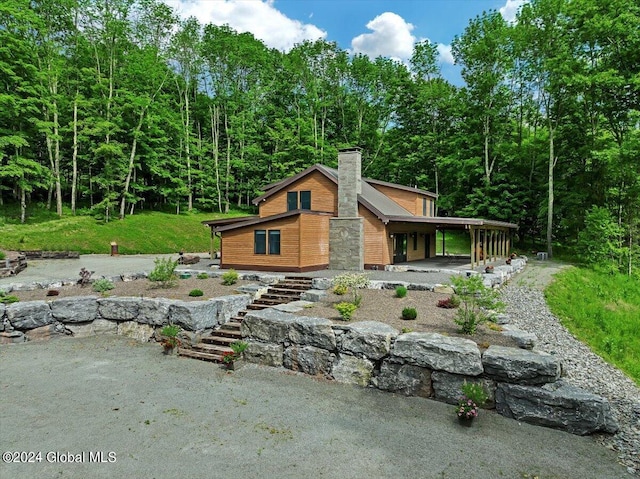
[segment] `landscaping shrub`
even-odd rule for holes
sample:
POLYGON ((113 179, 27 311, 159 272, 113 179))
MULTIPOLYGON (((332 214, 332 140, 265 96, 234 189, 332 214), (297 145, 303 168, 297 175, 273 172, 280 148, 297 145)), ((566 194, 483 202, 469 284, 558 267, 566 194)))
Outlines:
POLYGON ((401 331, 403 335, 404 334, 413 332, 413 329, 405 327, 403 327, 401 331))
POLYGON ((6 258, 6 254, 2 251, 0 251, 0 260, 4 260, 6 258))
POLYGON ((189 292, 189 296, 192 297, 200 297, 204 295, 203 291, 199 289, 193 289, 193 290, 189 292))
POLYGON ((238 358, 241 357, 247 348, 249 344, 243 341, 236 341, 232 343, 231 342, 230 346, 233 351, 238 358))
POLYGON ((402 318, 405 320, 415 320, 417 317, 417 311, 415 308, 411 307, 407 307, 403 309, 402 314, 402 318))
POLYGON ((155 268, 149 274, 148 278, 150 281, 158 283, 160 287, 168 288, 176 285, 177 277, 175 273, 175 270, 178 264, 177 259, 175 262, 170 258, 165 259, 159 258, 154 259, 155 268))
POLYGON ((480 275, 474 275, 469 277, 465 277, 457 276, 452 278, 452 284, 455 291, 460 300, 460 306, 454 319, 454 321, 459 327, 461 333, 470 335, 475 334, 478 325, 492 318, 495 311, 501 311, 505 305, 498 300, 498 292, 485 286, 480 275))
POLYGON ((229 269, 227 272, 222 275, 222 284, 225 285, 232 285, 236 283, 238 281, 239 275, 234 269, 229 269))
POLYGON ((104 293, 115 288, 115 286, 111 280, 106 278, 102 278, 97 280, 92 284, 92 288, 94 292, 104 293))
POLYGON ((440 300, 437 303, 437 307, 448 309, 454 309, 460 306, 460 299, 455 295, 453 295, 448 298, 440 300))
POLYGON ((333 289, 333 293, 340 296, 344 295, 348 292, 348 288, 346 286, 342 285, 336 285, 333 289))
POLYGON ((357 309, 356 305, 350 302, 342 302, 335 305, 335 307, 338 311, 344 321, 350 321, 354 313, 357 309))
POLYGON ((397 286, 395 289, 396 297, 401 298, 402 298, 406 297, 407 293, 407 288, 404 286, 397 286))
POLYGON ((208 279, 209 277, 210 276, 206 273, 202 272, 203 273, 199 273, 196 277, 198 279, 208 279))
POLYGON ((11 303, 18 302, 19 298, 13 295, 7 295, 5 291, 0 290, 0 303, 10 304, 11 303))
POLYGON ((366 274, 352 273, 344 273, 346 274, 339 275, 333 278, 334 291, 337 286, 344 287, 347 291, 351 291, 353 295, 352 303, 358 308, 362 300, 362 296, 358 292, 359 289, 363 289, 368 287, 370 283, 368 276, 366 274))

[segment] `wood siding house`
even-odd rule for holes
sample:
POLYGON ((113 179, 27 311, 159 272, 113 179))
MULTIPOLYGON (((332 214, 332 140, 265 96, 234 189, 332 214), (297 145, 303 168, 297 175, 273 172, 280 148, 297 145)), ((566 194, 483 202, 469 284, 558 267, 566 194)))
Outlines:
POLYGON ((316 164, 291 177, 266 186, 263 194, 252 201, 258 208, 258 215, 246 217, 203 222, 211 228, 211 233, 220 237, 220 267, 233 269, 302 272, 329 268, 336 269, 383 269, 387 265, 425 259, 436 255, 436 231, 443 228, 468 230, 478 237, 472 244, 472 261, 480 239, 495 240, 496 250, 501 254, 508 255, 508 232, 517 225, 476 219, 434 217, 436 194, 419 189, 360 177, 360 149, 350 149, 339 152, 339 170, 316 164), (351 257, 360 255, 359 261, 349 265, 351 257), (347 251, 353 244, 355 253, 347 251), (339 178, 345 178, 341 188, 339 178), (344 224, 349 224, 347 230, 342 229, 344 224), (348 223, 339 223, 340 218, 348 223))

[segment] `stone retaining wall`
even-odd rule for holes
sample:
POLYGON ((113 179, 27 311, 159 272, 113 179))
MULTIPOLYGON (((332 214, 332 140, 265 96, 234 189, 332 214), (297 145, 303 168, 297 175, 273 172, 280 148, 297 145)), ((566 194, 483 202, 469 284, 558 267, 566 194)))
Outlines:
POLYGON ((359 322, 348 325, 334 324, 329 319, 298 316, 275 309, 247 312, 241 327, 242 333, 249 345, 245 354, 248 361, 275 367, 282 367, 312 375, 321 375, 341 382, 413 396, 421 396, 454 404, 458 401, 464 381, 481 383, 489 394, 488 407, 505 416, 534 424, 551 427, 582 435, 598 432, 614 433, 618 427, 605 399, 569 385, 561 379, 562 364, 554 355, 523 349, 493 346, 481 353, 476 343, 471 340, 432 333, 400 333, 389 325, 371 321, 359 322))
POLYGON ((192 343, 197 342, 200 336, 208 333, 217 327, 227 322, 253 300, 253 296, 246 294, 238 294, 213 298, 206 301, 186 301, 152 298, 84 296, 58 299, 53 301, 41 301, 19 302, 6 305, 0 303, 0 343, 14 343, 66 335, 81 337, 89 335, 107 333, 125 335, 144 342, 148 341, 165 325, 172 323, 182 327, 181 339, 192 343))

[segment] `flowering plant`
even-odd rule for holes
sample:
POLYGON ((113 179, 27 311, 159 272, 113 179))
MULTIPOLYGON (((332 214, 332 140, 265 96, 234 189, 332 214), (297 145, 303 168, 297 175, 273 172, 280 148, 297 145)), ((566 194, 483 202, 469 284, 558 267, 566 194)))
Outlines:
POLYGON ((236 353, 232 351, 226 351, 222 353, 222 362, 226 364, 228 364, 233 363, 235 359, 237 359, 236 353))
POLYGON ((464 398, 458 402, 456 409, 457 417, 468 419, 472 419, 478 416, 479 409, 476 403, 471 400, 472 399, 464 398))

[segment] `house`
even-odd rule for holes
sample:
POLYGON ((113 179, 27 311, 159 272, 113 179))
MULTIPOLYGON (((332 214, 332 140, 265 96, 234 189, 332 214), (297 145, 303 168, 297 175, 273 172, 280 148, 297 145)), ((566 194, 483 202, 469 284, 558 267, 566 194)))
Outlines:
POLYGON ((515 224, 480 219, 441 217, 434 216, 437 195, 424 190, 361 177, 361 153, 359 147, 339 151, 338 170, 317 164, 293 176, 266 186, 263 194, 252 201, 258 208, 258 215, 202 222, 211 228, 211 235, 220 237, 221 268, 302 272, 329 268, 344 270, 383 269, 388 265, 426 259, 436 255, 436 232, 448 229, 463 229, 469 231, 472 240, 470 253, 472 264, 490 257, 506 257, 509 251, 511 231, 517 228, 515 224))

